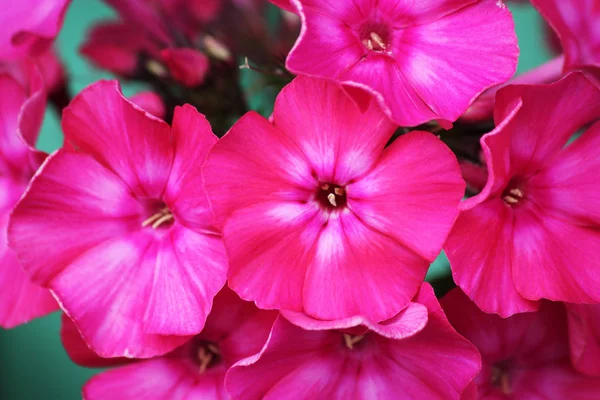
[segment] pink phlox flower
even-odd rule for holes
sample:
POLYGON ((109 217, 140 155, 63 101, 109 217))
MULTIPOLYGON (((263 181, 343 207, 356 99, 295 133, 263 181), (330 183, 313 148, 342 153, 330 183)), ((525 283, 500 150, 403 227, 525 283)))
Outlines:
POLYGON ((225 392, 224 383, 225 374, 228 368, 241 359, 258 353, 265 343, 278 312, 258 310, 252 303, 241 301, 237 295, 225 287, 215 298, 214 306, 201 333, 170 353, 160 357, 144 360, 112 359, 102 359, 89 350, 72 322, 64 315, 61 331, 62 342, 72 360, 80 365, 91 367, 118 367, 102 373, 92 378, 83 388, 84 400, 102 399, 125 399, 144 398, 161 400, 175 399, 203 399, 226 400, 230 398, 225 392))
POLYGON ((443 313, 429 285, 425 284, 411 305, 392 319, 378 324, 362 317, 340 321, 320 321, 292 313, 285 313, 276 320, 266 344, 258 355, 241 360, 228 371, 225 382, 227 390, 233 398, 241 400, 249 399, 347 399, 368 400, 373 399, 458 400, 468 384, 477 374, 481 367, 479 355, 473 346, 453 330, 443 313))
POLYGON ((200 178, 200 167, 208 151, 217 140, 205 118, 189 105, 176 108, 172 129, 163 121, 147 113, 122 96, 117 81, 100 81, 81 92, 63 112, 64 147, 51 155, 39 170, 13 214, 9 230, 10 244, 35 282, 50 288, 67 314, 72 318, 90 347, 103 358, 120 356, 144 358, 166 353, 202 330, 214 297, 226 281, 227 261, 221 239, 215 227, 200 178))
POLYGON ((560 400, 566 399, 589 400, 597 399, 600 392, 600 378, 584 375, 573 368, 569 355, 569 341, 565 308, 562 304, 543 301, 537 311, 523 313, 504 319, 497 315, 483 313, 460 289, 455 289, 444 297, 441 302, 449 321, 457 331, 476 346, 482 357, 482 368, 469 391, 472 398, 479 400, 560 400))
POLYGON ((258 307, 304 312, 318 319, 342 319, 361 314, 377 322, 389 318, 407 305, 418 290, 430 264, 437 256, 457 216, 457 206, 465 190, 456 158, 438 138, 428 132, 413 132, 402 136, 386 147, 396 127, 388 120, 374 100, 363 110, 336 84, 322 80, 300 76, 282 90, 276 101, 271 122, 252 111, 242 117, 211 151, 203 168, 203 177, 211 205, 221 226, 230 261, 229 284, 243 299, 256 301, 258 307))
POLYGON ((595 152, 600 138, 600 124, 589 125, 600 117, 600 91, 583 74, 576 72, 551 85, 526 86, 509 86, 498 92, 495 114, 496 129, 480 139, 488 174, 487 184, 480 193, 462 203, 462 211, 445 245, 455 281, 483 311, 508 316, 514 313, 537 310, 538 300, 543 298, 574 303, 600 303, 600 275, 597 268, 597 255, 600 248, 598 229, 600 222, 600 187, 596 176, 599 166, 595 152), (581 130, 586 131, 570 145, 569 140, 581 130))
POLYGON ((304 0, 272 1, 284 9, 296 11, 302 17, 302 32, 287 59, 287 68, 294 73, 329 79, 353 87, 365 89, 375 96, 387 114, 400 125, 413 126, 435 119, 455 121, 481 92, 490 87, 507 81, 515 72, 519 53, 512 17, 507 7, 500 0, 426 0, 417 2, 405 0, 346 0, 334 1, 304 0))

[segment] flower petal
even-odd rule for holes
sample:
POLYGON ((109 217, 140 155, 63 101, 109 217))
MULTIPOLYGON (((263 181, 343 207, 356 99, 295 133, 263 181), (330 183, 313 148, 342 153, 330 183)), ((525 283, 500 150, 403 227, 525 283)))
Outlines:
POLYGON ((304 312, 316 318, 327 320, 348 318, 354 316, 363 316, 373 321, 381 321, 392 317, 407 306, 420 287, 429 266, 429 262, 386 235, 374 230, 366 225, 350 211, 335 218, 330 218, 322 230, 316 243, 314 256, 308 266, 303 291, 304 312))
POLYGON ((300 77, 284 88, 277 98, 273 116, 274 125, 279 128, 302 150, 316 174, 321 181, 335 183, 342 185, 365 174, 373 165, 396 128, 386 117, 375 102, 371 102, 365 110, 359 110, 357 105, 338 85, 322 80, 300 77))
POLYGON ((316 206, 291 203, 264 203, 242 209, 234 213, 223 229, 224 239, 230 260, 229 279, 229 286, 244 299, 254 301, 261 309, 285 309, 302 311, 302 291, 307 267, 310 263, 313 255, 313 247, 324 222, 319 216, 316 206))
POLYGON ((600 250, 600 234, 595 227, 585 226, 578 226, 532 206, 530 210, 526 210, 515 217, 513 235, 513 280, 518 292, 527 299, 536 300, 543 298, 573 303, 600 303, 600 294, 597 289, 600 284, 600 274, 596 272, 597 255, 600 250))
POLYGON ((454 279, 458 286, 485 312, 498 314, 505 317, 521 312, 534 311, 538 308, 537 304, 522 297, 516 290, 512 277, 512 265, 513 216, 511 209, 503 203, 502 199, 493 199, 461 213, 444 247, 452 269, 454 279))
POLYGON ((160 198, 167 182, 171 168, 173 157, 169 125, 144 111, 122 95, 117 81, 100 81, 83 90, 64 111, 62 123, 66 141, 77 150, 91 155, 99 162, 112 171, 124 181, 135 195, 141 198, 160 198))
MULTIPOLYGON (((315 9, 306 7, 299 13, 302 20, 302 26, 299 38, 287 57, 286 66, 290 71, 300 74, 331 79, 338 77, 341 73, 360 61, 366 50, 358 38, 346 23, 338 18, 323 13, 315 9)), ((351 2, 327 2, 327 4, 340 5, 344 5, 346 9, 351 2)))
POLYGON ((6 229, 8 222, 8 213, 0 217, 0 326, 5 329, 12 328, 36 318, 43 316, 59 309, 58 305, 48 290, 32 283, 29 277, 25 272, 17 260, 15 253, 8 247, 6 235, 6 229))
POLYGON ((181 361, 165 358, 156 358, 101 373, 87 382, 83 389, 83 399, 88 400, 101 400, 105 399, 126 400, 147 398, 152 399, 186 399, 190 398, 224 400, 229 399, 225 391, 223 383, 225 368, 211 368, 201 375, 190 369, 190 366, 181 361))
POLYGON ((567 309, 569 332, 569 338, 571 354, 571 361, 576 369, 586 374, 596 376, 600 376, 600 305, 580 305, 566 304, 567 309))
POLYGON ((387 115, 400 125, 405 126, 414 126, 437 118, 438 116, 421 97, 411 84, 408 78, 400 69, 396 61, 384 55, 371 55, 341 73, 340 80, 347 85, 361 88, 373 94, 387 115))
POLYGON ((68 268, 51 282, 51 287, 65 311, 77 326, 86 342, 94 352, 105 358, 113 357, 146 358, 164 354, 185 343, 191 336, 166 336, 144 332, 144 314, 151 297, 153 275, 159 249, 156 241, 151 235, 141 232, 118 237, 99 245, 88 251, 72 262, 68 268))
MULTIPOLYGON (((402 73, 428 106, 441 118, 451 121, 458 119, 479 94, 491 86, 505 82, 515 73, 519 51, 511 13, 501 1, 493 0, 482 0, 466 6, 435 21, 406 28, 399 32, 392 51, 402 73)), ((397 109, 399 114, 402 109, 397 109)))
POLYGON ((307 330, 320 330, 347 329, 357 327, 362 325, 370 330, 375 332, 382 336, 392 339, 402 339, 418 333, 427 325, 427 308, 421 304, 417 303, 409 303, 409 305, 393 317, 380 323, 372 321, 367 318, 357 316, 339 320, 321 320, 315 319, 303 313, 281 310, 282 316, 294 324, 307 330))
POLYGON ((176 223, 166 235, 162 237, 158 251, 151 293, 144 317, 143 332, 164 335, 192 335, 200 333, 204 326, 207 317, 212 307, 213 299, 225 283, 228 265, 224 247, 219 236, 196 233, 176 223))
POLYGON ((213 133, 207 119, 189 104, 175 108, 172 130, 175 152, 175 156, 169 180, 164 197, 165 201, 180 222, 189 228, 199 232, 210 230, 214 231, 214 218, 204 188, 201 176, 201 168, 210 150, 217 142, 217 138, 213 133))
POLYGON ((0 15, 0 60, 14 60, 28 55, 35 56, 44 51, 50 44, 61 28, 67 8, 71 1, 67 0, 27 0, 12 4, 8 7, 5 7, 0 15))
POLYGON ((510 132, 510 159, 512 175, 526 176, 534 173, 553 163, 557 153, 562 150, 569 140, 581 127, 597 118, 600 113, 600 89, 593 84, 580 72, 569 74, 559 81, 549 85, 514 85, 501 89, 498 93, 496 99, 495 119, 497 123, 506 117, 513 109, 515 99, 521 98, 523 105, 517 114, 505 128, 510 132))
POLYGON ((600 188, 598 184, 597 173, 600 167, 600 158, 595 150, 600 146, 600 123, 596 123, 583 134, 561 152, 559 156, 544 170, 537 174, 527 185, 527 191, 538 206, 562 219, 565 219, 576 225, 587 226, 600 226, 600 188))
POLYGON ((465 187, 456 158, 446 146, 433 135, 425 132, 412 132, 399 138, 385 150, 377 166, 363 178, 347 187, 348 204, 350 209, 366 224, 376 230, 391 237, 430 262, 437 257, 453 225, 458 213, 458 205, 464 193, 465 187))
POLYGON ((85 342, 81 336, 75 325, 72 321, 66 314, 62 313, 61 318, 61 326, 60 333, 61 341, 69 358, 78 365, 90 368, 99 368, 126 364, 133 361, 126 358, 102 358, 92 351, 85 342))
POLYGON ((312 177, 309 164, 303 154, 284 134, 265 119, 253 112, 244 115, 213 148, 209 154, 202 170, 203 182, 218 223, 222 224, 227 217, 236 210, 263 202, 282 199, 306 201, 317 187, 317 183, 312 177))
POLYGON ((572 69, 586 65, 600 65, 600 58, 597 51, 597 47, 599 43, 600 32, 597 22, 600 17, 600 8, 595 0, 582 0, 574 2, 568 2, 557 0, 531 0, 532 5, 538 10, 545 20, 554 30, 560 39, 561 44, 566 56, 566 69, 572 69))
POLYGON ((12 215, 8 233, 10 246, 15 250, 21 263, 31 276, 34 282, 46 286, 74 260, 87 250, 103 242, 140 228, 143 217, 141 217, 142 207, 131 195, 130 191, 119 179, 89 156, 60 150, 48 158, 34 178, 24 197, 17 205, 12 215))
POLYGON ((494 314, 488 314, 481 310, 459 289, 454 289, 445 296, 441 301, 445 314, 455 330, 476 346, 486 363, 494 363, 512 359, 524 368, 553 363, 558 360, 563 360, 568 354, 566 316, 562 304, 546 302, 541 303, 539 310, 535 312, 527 312, 514 315, 508 318, 503 318, 494 314))

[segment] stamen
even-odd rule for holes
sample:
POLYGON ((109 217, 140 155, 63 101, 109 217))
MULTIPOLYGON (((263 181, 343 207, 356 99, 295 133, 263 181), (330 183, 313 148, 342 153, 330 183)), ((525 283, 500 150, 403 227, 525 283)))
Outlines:
POLYGON ((210 364, 213 358, 213 353, 210 352, 212 351, 207 351, 204 346, 203 346, 198 349, 198 360, 200 361, 199 370, 201 374, 205 372, 207 368, 210 364))
POLYGON ((355 336, 353 336, 348 334, 344 334, 344 341, 346 346, 351 350, 353 350, 354 345, 362 340, 364 337, 363 335, 355 336))
POLYGON ((513 188, 509 190, 504 192, 502 198, 503 200, 507 205, 512 206, 518 204, 524 197, 524 193, 518 188, 513 188))
POLYGON ((369 50, 374 50, 374 47, 372 41, 369 39, 365 39, 364 38, 363 43, 369 50))
POLYGON ((157 228, 163 223, 174 219, 173 215, 169 213, 164 215, 155 222, 154 223, 152 226, 153 230, 157 228))
POLYGON ((514 197, 519 198, 523 198, 523 192, 519 189, 517 188, 515 188, 511 190, 508 192, 514 196, 514 197))
POLYGON ((327 195, 327 198, 329 202, 332 206, 337 207, 336 196, 334 193, 331 193, 327 195))
POLYGON ((338 187, 337 186, 334 190, 334 193, 339 196, 340 196, 344 195, 345 191, 344 193, 344 188, 338 187))
POLYGON ((166 222, 173 220, 174 218, 169 209, 165 207, 144 221, 142 223, 142 227, 146 227, 150 225, 154 229, 158 228, 161 225, 166 222))
POLYGON ((371 32, 370 35, 371 38, 380 48, 385 50, 386 46, 386 45, 381 37, 377 33, 373 32, 371 32))
POLYGON ((329 184, 326 183, 322 185, 321 188, 321 189, 326 191, 329 190, 330 187, 329 184))

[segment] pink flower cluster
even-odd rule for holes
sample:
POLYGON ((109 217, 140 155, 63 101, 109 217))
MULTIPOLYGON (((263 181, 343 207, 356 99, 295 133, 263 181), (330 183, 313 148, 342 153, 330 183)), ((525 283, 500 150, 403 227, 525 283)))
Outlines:
POLYGON ((88 367, 112 367, 91 379, 83 389, 84 399, 447 399, 590 400, 600 398, 600 183, 598 179, 600 135, 600 3, 591 0, 571 5, 559 0, 531 0, 560 38, 564 54, 547 66, 512 80, 519 52, 511 12, 501 0, 272 0, 283 10, 281 35, 270 36, 261 12, 277 8, 259 0, 106 0, 118 13, 120 19, 94 27, 81 51, 97 65, 122 77, 146 82, 155 90, 127 99, 116 80, 96 82, 75 96, 62 111, 63 146, 48 156, 34 148, 48 98, 66 79, 50 47, 70 2, 64 1, 22 2, 0 18, 0 181, 0 326, 10 328, 59 309, 63 311, 62 342, 73 362, 88 367), (241 57, 245 68, 263 74, 264 83, 282 85, 268 119, 249 109, 237 82, 241 57), (424 281, 428 270, 443 248, 450 262, 455 288, 440 300, 443 290, 424 281), (302 26, 293 48, 286 43, 297 22, 302 26), (233 118, 224 135, 219 130, 233 118))

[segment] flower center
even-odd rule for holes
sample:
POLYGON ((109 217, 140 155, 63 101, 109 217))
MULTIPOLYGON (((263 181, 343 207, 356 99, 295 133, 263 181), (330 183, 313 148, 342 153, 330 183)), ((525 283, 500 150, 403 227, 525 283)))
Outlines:
POLYGON ((499 389, 503 394, 508 395, 512 393, 512 389, 510 380, 509 369, 502 365, 494 365, 491 370, 491 383, 494 387, 499 389))
POLYGON ((142 227, 150 227, 153 229, 164 228, 168 227, 172 225, 174 221, 174 217, 168 207, 164 203, 160 202, 149 207, 148 206, 149 213, 149 217, 142 222, 142 227))
POLYGON ((346 193, 344 187, 328 183, 322 183, 317 190, 316 196, 317 200, 322 208, 328 210, 340 209, 345 208, 347 202, 346 193))
POLYGON ((505 203, 506 204, 511 207, 515 206, 521 202, 524 198, 524 194, 522 190, 515 186, 509 185, 502 194, 502 198, 505 203))
POLYGON ((390 49, 391 33, 390 29, 385 25, 381 23, 370 22, 363 24, 359 30, 359 36, 363 44, 369 51, 389 53, 390 49))
POLYGON ((345 346, 351 350, 353 350, 356 344, 363 340, 364 336, 365 335, 357 335, 343 334, 343 337, 345 346))
POLYGON ((198 366, 199 372, 202 374, 209 368, 219 363, 221 358, 221 354, 216 344, 211 342, 203 341, 198 344, 195 355, 198 366))

